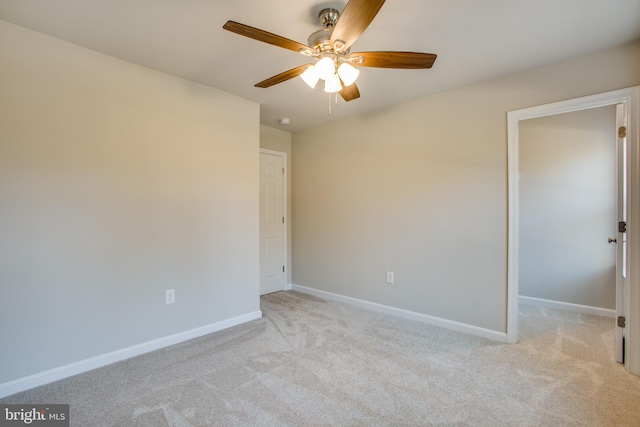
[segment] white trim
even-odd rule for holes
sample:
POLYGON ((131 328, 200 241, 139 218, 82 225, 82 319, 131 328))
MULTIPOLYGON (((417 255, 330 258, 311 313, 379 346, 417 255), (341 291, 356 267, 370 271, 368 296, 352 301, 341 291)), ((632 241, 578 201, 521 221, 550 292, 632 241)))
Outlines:
POLYGON ((525 296, 519 295, 519 303, 533 305, 540 307, 569 311, 598 316, 612 318, 616 317, 616 309, 608 309, 565 302, 525 296))
POLYGON ((626 348, 625 364, 632 374, 640 375, 640 85, 631 89, 630 101, 627 106, 628 120, 627 127, 628 181, 627 194, 627 221, 628 225, 627 232, 627 282, 628 298, 626 302, 627 323, 625 348, 626 348))
POLYGON ((623 103, 627 105, 628 119, 627 127, 628 161, 628 184, 627 193, 628 206, 627 219, 628 225, 627 238, 629 243, 627 247, 627 281, 625 287, 629 290, 627 306, 629 307, 626 334, 626 353, 625 364, 632 373, 640 376, 640 291, 639 285, 640 271, 640 207, 640 138, 638 130, 640 123, 640 86, 629 88, 513 111, 507 113, 508 149, 508 248, 507 275, 508 285, 507 336, 510 343, 517 343, 518 327, 517 323, 519 251, 519 168, 518 164, 519 152, 519 121, 523 120, 623 103))
POLYGON ((0 398, 4 397, 59 380, 111 364, 199 337, 261 318, 263 313, 258 310, 249 313, 231 318, 218 322, 146 342, 65 365, 0 384, 0 398))
POLYGON ((293 289, 293 285, 291 283, 287 283, 284 290, 287 291, 289 291, 293 289))
MULTIPOLYGON (((627 220, 626 191, 627 180, 626 171, 626 137, 622 138, 616 134, 615 143, 616 162, 615 167, 616 185, 615 189, 616 209, 616 221, 627 220)), ((622 270, 626 269, 625 262, 626 243, 620 244, 615 244, 615 301, 616 317, 625 316, 629 309, 625 306, 625 302, 628 298, 623 297, 626 291, 625 286, 625 281, 626 273, 622 270)), ((625 332, 623 328, 615 327, 614 337, 615 341, 615 360, 619 363, 624 363, 624 348, 625 332)), ((627 105, 624 103, 620 103, 615 106, 616 110, 615 120, 616 122, 616 130, 627 124, 627 105)), ((626 242, 626 236, 622 236, 616 231, 615 238, 622 242, 626 242)))
POLYGON ((286 157, 287 153, 285 152, 274 150, 264 148, 260 148, 260 153, 269 154, 278 156, 282 156, 286 157))
POLYGON ((283 290, 291 290, 288 280, 290 276, 289 271, 289 266, 288 259, 289 261, 288 236, 288 229, 290 221, 288 206, 288 164, 287 153, 270 149, 260 148, 260 154, 267 154, 282 157, 283 161, 284 172, 282 176, 283 183, 282 187, 283 207, 283 214, 285 218, 285 222, 283 224, 283 262, 285 269, 285 275, 284 279, 283 290))
POLYGON ((321 298, 349 304, 374 311, 416 321, 484 338, 505 343, 507 342, 507 337, 505 333, 491 330, 463 323, 437 317, 415 312, 346 296, 294 284, 292 286, 293 290, 301 292, 321 298))

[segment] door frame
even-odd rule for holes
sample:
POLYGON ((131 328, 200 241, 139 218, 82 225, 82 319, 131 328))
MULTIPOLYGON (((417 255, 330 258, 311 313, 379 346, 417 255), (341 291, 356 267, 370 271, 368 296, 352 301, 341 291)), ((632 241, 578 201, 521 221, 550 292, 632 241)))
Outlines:
POLYGON ((639 286, 640 270, 640 226, 634 228, 634 224, 640 224, 640 143, 638 130, 640 125, 640 86, 628 88, 507 112, 508 145, 507 149, 508 163, 508 213, 507 290, 507 342, 516 344, 518 338, 519 248, 519 121, 623 103, 626 107, 627 121, 627 241, 627 275, 625 287, 627 290, 628 302, 624 302, 628 308, 625 338, 625 365, 633 374, 640 375, 640 290, 639 286))
MULTIPOLYGON (((282 211, 285 219, 282 225, 283 237, 283 262, 285 269, 283 290, 291 290, 290 280, 288 280, 290 267, 289 268, 288 245, 288 228, 290 221, 288 207, 288 172, 287 153, 279 151, 264 148, 260 148, 259 153, 277 156, 281 157, 283 161, 284 172, 282 176, 282 211)), ((262 255, 260 252, 260 258, 262 255)))

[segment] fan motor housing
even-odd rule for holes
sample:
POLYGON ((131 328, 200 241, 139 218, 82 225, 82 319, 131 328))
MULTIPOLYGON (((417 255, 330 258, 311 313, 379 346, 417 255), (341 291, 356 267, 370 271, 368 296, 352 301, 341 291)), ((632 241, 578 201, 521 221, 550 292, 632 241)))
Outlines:
POLYGON ((309 36, 308 41, 308 46, 312 47, 319 53, 324 51, 331 50, 330 40, 333 30, 332 28, 324 28, 313 33, 309 36))

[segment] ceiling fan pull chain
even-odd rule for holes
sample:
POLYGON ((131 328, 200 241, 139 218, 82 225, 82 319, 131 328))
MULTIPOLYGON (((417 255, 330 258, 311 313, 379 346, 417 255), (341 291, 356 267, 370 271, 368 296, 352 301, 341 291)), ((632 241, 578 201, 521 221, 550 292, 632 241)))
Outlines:
POLYGON ((327 94, 329 95, 329 109, 328 111, 330 117, 332 114, 332 106, 331 97, 331 93, 327 94))

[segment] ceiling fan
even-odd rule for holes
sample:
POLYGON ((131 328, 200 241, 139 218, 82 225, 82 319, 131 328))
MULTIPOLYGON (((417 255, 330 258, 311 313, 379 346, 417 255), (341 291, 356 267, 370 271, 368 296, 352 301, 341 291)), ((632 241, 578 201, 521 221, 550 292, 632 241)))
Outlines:
POLYGON ((341 14, 333 8, 323 9, 317 17, 324 28, 311 34, 307 45, 252 27, 233 21, 227 21, 223 28, 240 35, 300 53, 315 59, 316 63, 308 63, 283 72, 256 84, 256 87, 267 88, 299 76, 313 89, 320 79, 325 81, 325 92, 334 93, 338 92, 346 102, 359 98, 360 94, 355 82, 359 74, 359 70, 355 66, 404 69, 427 69, 432 67, 437 55, 425 53, 389 51, 350 52, 351 46, 365 30, 373 20, 386 0, 349 0, 341 14))

